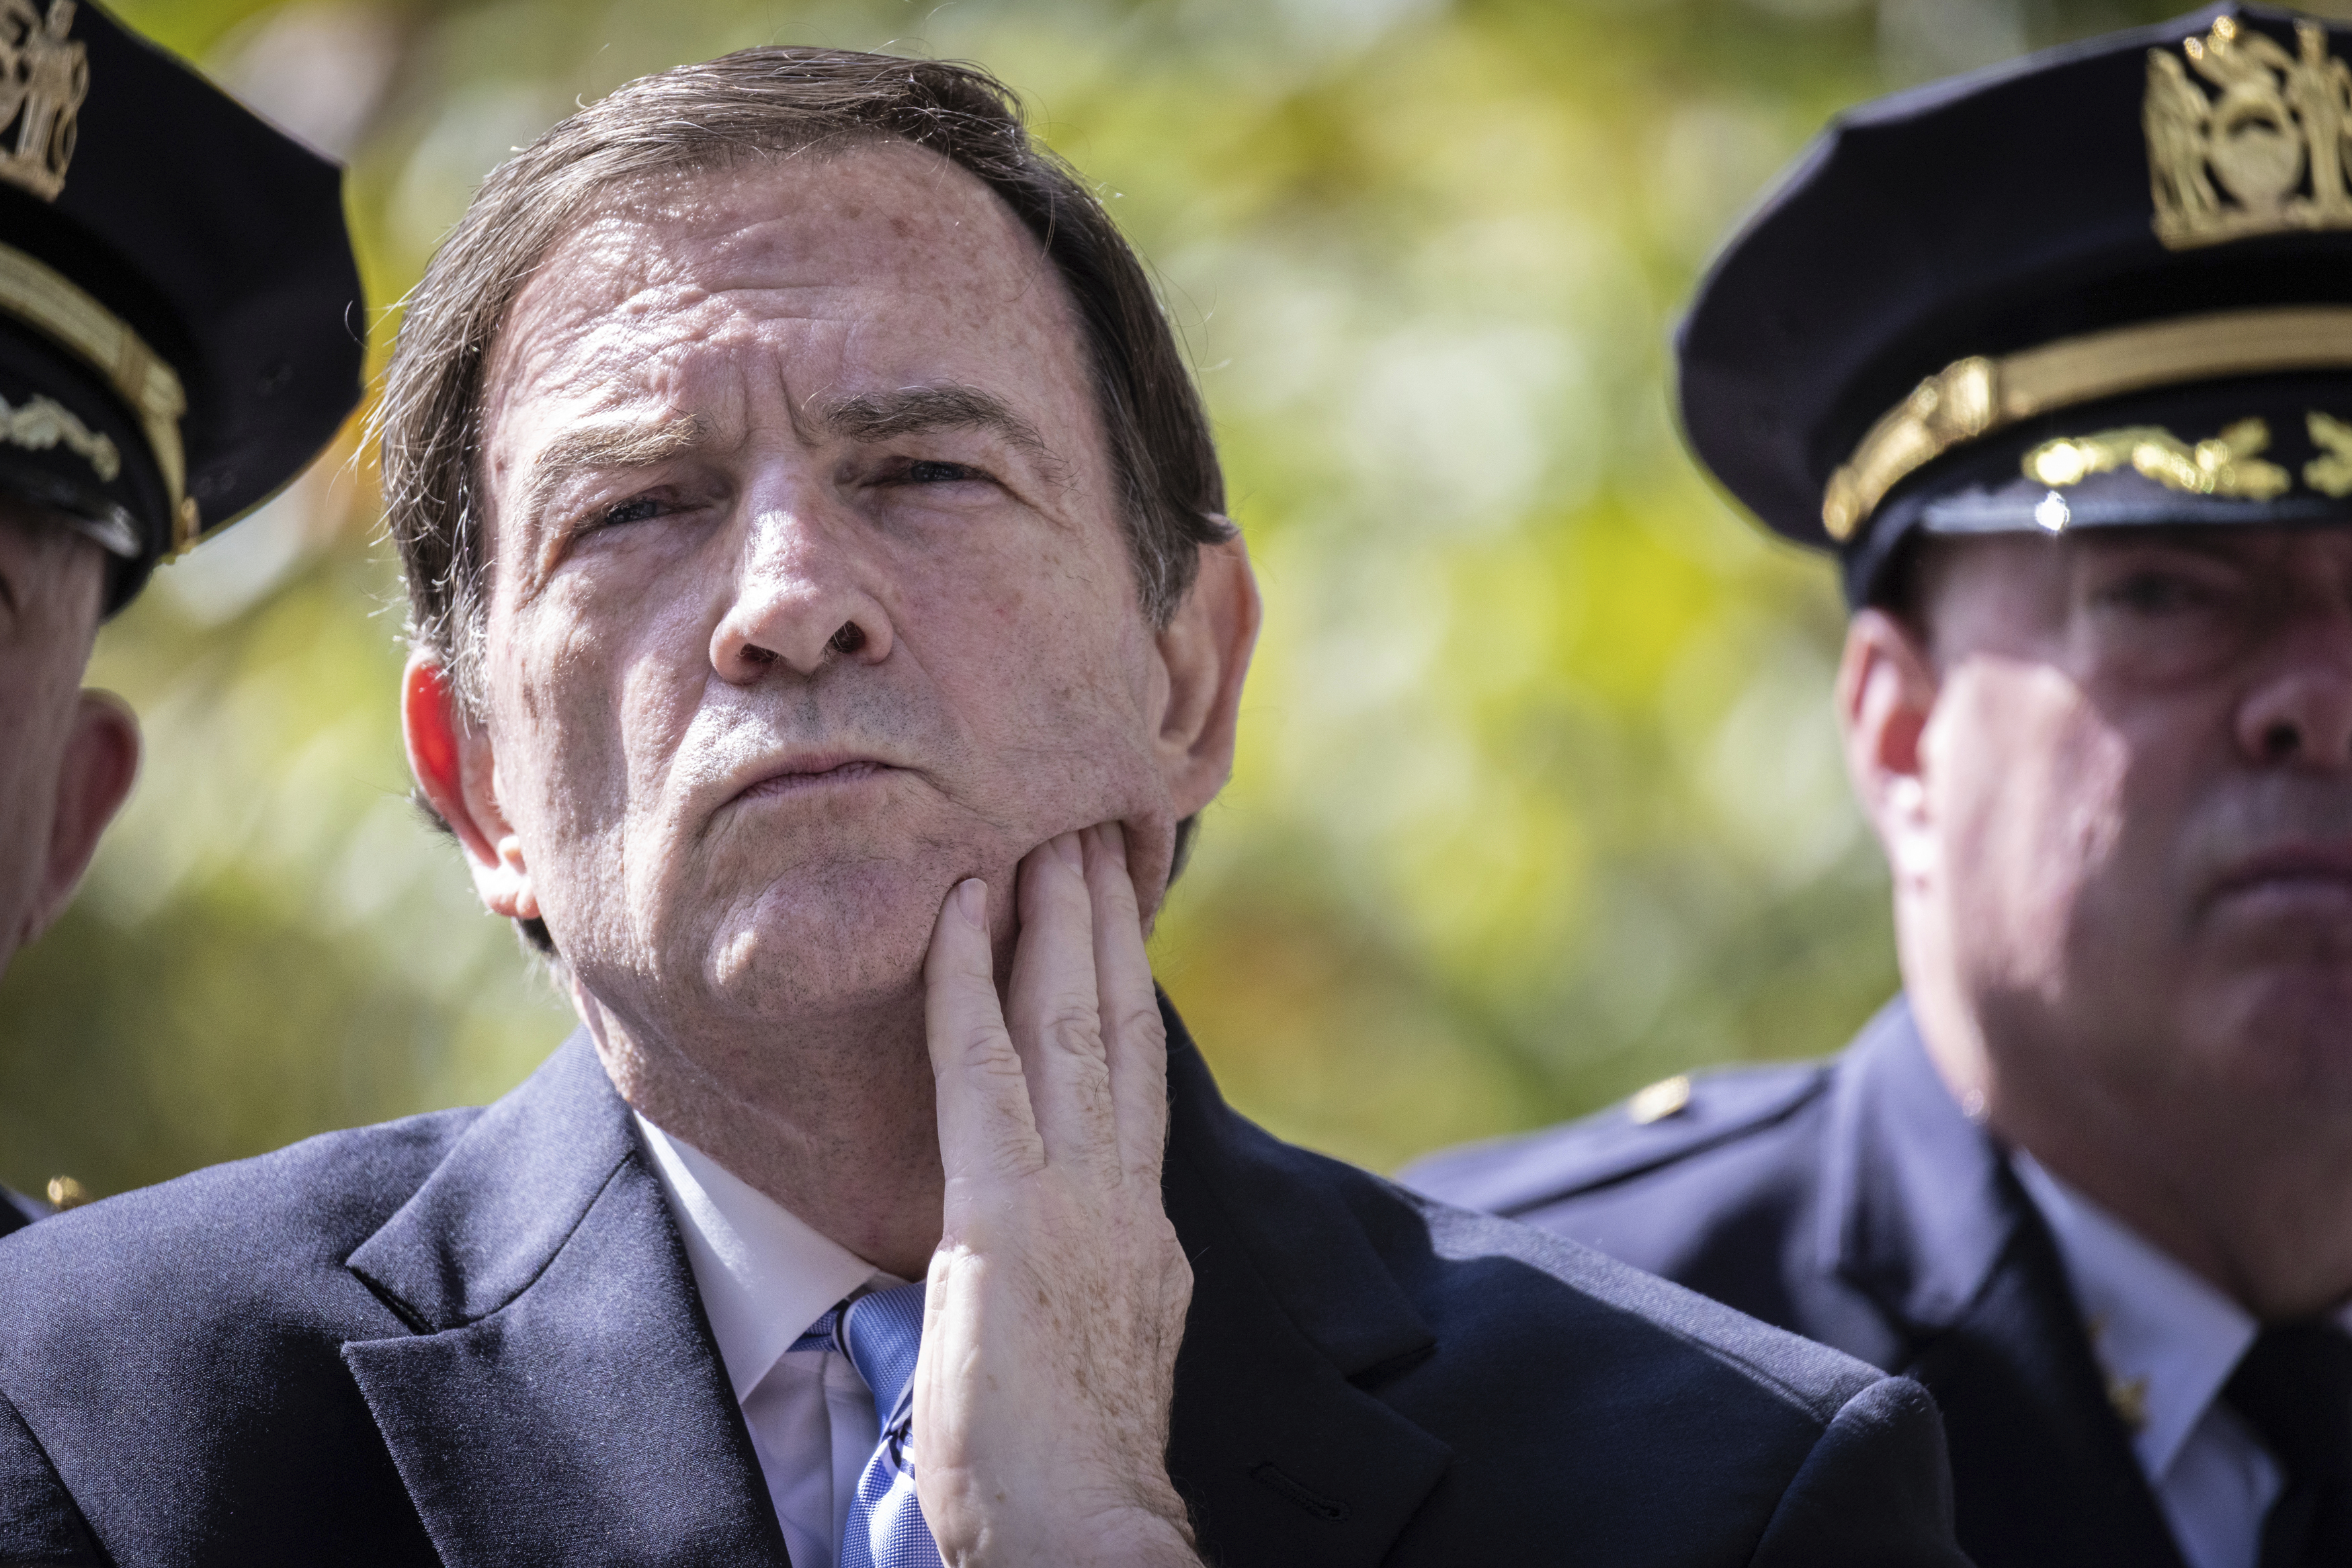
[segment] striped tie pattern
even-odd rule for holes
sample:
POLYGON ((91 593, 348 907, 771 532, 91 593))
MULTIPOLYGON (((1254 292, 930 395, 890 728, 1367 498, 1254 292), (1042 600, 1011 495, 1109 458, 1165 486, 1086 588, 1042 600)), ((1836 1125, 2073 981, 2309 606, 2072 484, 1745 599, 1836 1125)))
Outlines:
POLYGON ((926 1285, 919 1281, 856 1299, 825 1313, 789 1348, 833 1350, 845 1354, 873 1394, 880 1424, 880 1440, 860 1477, 846 1519, 837 1560, 839 1568, 943 1568, 941 1555, 921 1513, 907 1449, 912 1428, 912 1377, 919 1359, 926 1285))

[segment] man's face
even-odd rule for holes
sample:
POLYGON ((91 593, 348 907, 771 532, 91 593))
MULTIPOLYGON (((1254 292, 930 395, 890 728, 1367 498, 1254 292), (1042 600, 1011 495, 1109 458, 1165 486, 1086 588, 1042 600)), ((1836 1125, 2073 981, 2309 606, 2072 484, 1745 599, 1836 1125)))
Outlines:
POLYGON ((2336 1114, 2352 1102, 2352 529, 2086 530, 2056 540, 2015 537, 1946 544, 1927 574, 1926 601, 1940 688, 1919 741, 1928 868, 1961 993, 1974 1004, 2006 1102, 2079 1105, 2086 1085, 2113 1108, 2160 1100, 2210 1105, 2214 1115, 2296 1104, 2336 1114))
POLYGON ((1137 596, 1084 349, 1064 287, 1034 241, 980 183, 926 151, 884 141, 698 176, 592 220, 558 246, 509 316, 491 362, 485 454, 496 562, 483 677, 497 800, 536 902, 580 984, 627 1018, 836 1016, 914 997, 929 932, 949 887, 972 874, 1007 890, 1018 857, 1055 834, 1109 819, 1126 822, 1146 901, 1164 883, 1174 821, 1202 802, 1175 798, 1154 744, 1168 681, 1137 596))
POLYGON ((62 524, 13 502, 0 500, 0 967, 51 913, 55 831, 61 808, 71 810, 77 776, 68 764, 81 718, 80 682, 100 615, 105 559, 99 549, 62 524))

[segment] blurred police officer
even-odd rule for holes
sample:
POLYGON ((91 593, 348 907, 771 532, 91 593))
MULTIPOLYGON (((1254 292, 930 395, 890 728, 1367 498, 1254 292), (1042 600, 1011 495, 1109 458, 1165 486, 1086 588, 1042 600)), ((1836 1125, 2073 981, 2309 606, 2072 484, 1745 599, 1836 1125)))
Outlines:
MULTIPOLYGON (((140 754, 137 723, 118 698, 79 688, 98 624, 135 596, 154 566, 277 492, 329 441, 357 401, 363 325, 359 285, 341 215, 339 172, 91 6, 58 0, 0 0, 0 968, 60 912, 132 781, 140 754)), ((39 1211, 0 1189, 0 1234, 39 1211)))
POLYGON ((1982 1563, 2267 1568, 2352 1563, 2352 32, 2234 4, 1895 97, 1849 114, 1805 157, 1705 280, 1679 342, 1683 416, 1699 459, 1777 532, 1838 555, 1853 613, 1836 696, 1851 775, 1891 862, 1904 993, 1831 1062, 1668 1080, 1620 1108, 1535 1138, 1441 1156, 1410 1177, 1435 1194, 1531 1219, 1927 1384, 1947 1415, 1963 1547, 1982 1563))

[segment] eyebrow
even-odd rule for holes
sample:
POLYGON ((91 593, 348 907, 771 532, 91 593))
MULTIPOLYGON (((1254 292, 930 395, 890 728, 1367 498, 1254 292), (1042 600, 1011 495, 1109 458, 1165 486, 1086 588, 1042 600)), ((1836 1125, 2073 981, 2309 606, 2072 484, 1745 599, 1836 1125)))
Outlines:
POLYGON ((812 402, 808 411, 821 426, 835 435, 853 441, 877 442, 912 434, 948 429, 979 429, 993 432, 1039 463, 1058 484, 1066 469, 1033 424, 992 392, 959 382, 905 387, 886 392, 857 394, 812 402))
POLYGON ((572 530, 563 528, 551 539, 546 527, 546 508, 555 491, 570 477, 584 472, 649 466, 687 453, 706 438, 709 428, 698 415, 687 414, 651 423, 633 420, 611 421, 577 427, 556 437, 531 460, 520 515, 522 538, 536 564, 535 580, 543 582, 556 551, 572 530))
MULTIPOLYGON (((849 441, 877 442, 926 431, 961 428, 991 430, 1035 460, 1055 484, 1066 483, 1066 467, 1032 424, 994 394, 966 384, 942 382, 813 402, 808 411, 822 428, 849 441)), ((562 482, 581 473, 651 466, 690 452, 709 435, 709 426, 697 415, 685 414, 655 423, 626 420, 587 425, 559 435, 532 460, 523 510, 527 537, 539 539, 542 557, 547 548, 543 528, 545 505, 562 482)))
POLYGON ((593 424, 569 431, 556 438, 532 460, 524 515, 536 526, 548 497, 563 481, 581 472, 647 466, 671 459, 697 446, 708 434, 708 426, 697 415, 687 414, 652 424, 633 421, 593 424))

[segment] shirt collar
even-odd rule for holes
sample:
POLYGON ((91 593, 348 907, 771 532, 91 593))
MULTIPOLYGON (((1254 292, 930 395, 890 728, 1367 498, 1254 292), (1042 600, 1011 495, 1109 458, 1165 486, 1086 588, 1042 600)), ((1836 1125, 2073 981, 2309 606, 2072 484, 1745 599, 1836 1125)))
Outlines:
POLYGON ((2258 1333, 2258 1322, 2234 1301, 2019 1150, 2010 1156, 2018 1176, 2053 1234, 2113 1397, 2129 1427, 2135 1410, 2140 1416, 2132 1440, 2144 1472, 2155 1479, 2163 1478, 2258 1333))
POLYGON ((867 1285, 884 1289, 900 1282, 823 1235, 698 1149, 663 1131, 640 1114, 635 1117, 677 1222, 711 1331, 739 1404, 751 1394, 795 1339, 831 1307, 867 1285))

